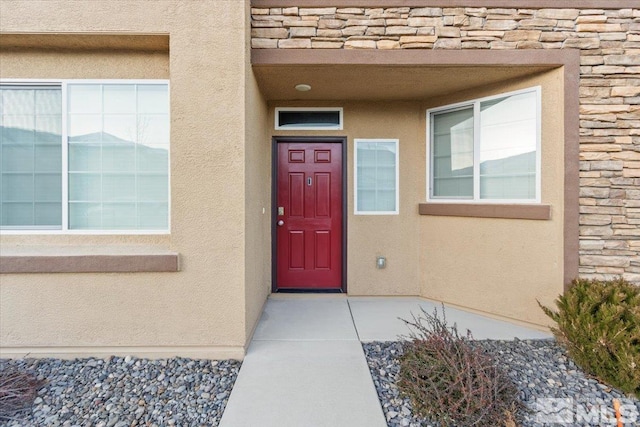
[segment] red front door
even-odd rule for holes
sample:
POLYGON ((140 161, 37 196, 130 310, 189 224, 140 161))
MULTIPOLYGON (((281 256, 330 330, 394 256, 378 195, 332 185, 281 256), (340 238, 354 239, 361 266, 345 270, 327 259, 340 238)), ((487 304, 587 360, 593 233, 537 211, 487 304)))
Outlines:
POLYGON ((342 289, 342 143, 304 142, 277 142, 278 155, 276 191, 277 195, 276 220, 276 280, 275 288, 280 290, 287 289, 342 289))

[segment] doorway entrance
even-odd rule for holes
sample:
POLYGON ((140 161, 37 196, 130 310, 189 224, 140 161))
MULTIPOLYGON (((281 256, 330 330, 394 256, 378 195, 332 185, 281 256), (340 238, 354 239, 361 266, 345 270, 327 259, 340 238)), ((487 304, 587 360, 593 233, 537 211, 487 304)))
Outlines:
POLYGON ((274 164, 273 213, 273 291, 346 291, 345 271, 346 223, 346 171, 346 138, 275 137, 273 153, 274 164))

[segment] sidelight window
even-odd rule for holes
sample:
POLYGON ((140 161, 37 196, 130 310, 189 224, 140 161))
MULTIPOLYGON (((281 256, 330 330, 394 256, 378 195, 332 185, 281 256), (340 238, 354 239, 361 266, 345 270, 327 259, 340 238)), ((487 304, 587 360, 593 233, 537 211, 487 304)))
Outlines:
POLYGON ((355 214, 397 214, 399 210, 399 168, 398 139, 356 139, 354 160, 355 166, 354 176, 355 188, 354 192, 355 198, 355 214))

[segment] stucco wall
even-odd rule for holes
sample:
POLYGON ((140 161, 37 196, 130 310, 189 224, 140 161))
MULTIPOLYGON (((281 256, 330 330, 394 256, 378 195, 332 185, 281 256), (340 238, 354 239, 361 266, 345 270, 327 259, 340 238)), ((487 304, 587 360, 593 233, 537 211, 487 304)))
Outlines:
POLYGON ((564 203, 563 134, 563 73, 560 69, 503 83, 417 102, 379 101, 358 102, 330 101, 303 102, 299 101, 273 102, 269 105, 269 124, 273 130, 274 107, 319 106, 344 107, 344 131, 271 131, 275 135, 338 135, 348 137, 348 187, 347 292, 352 295, 419 295, 498 315, 538 324, 547 324, 546 319, 535 303, 536 298, 549 304, 563 290, 563 207, 564 203), (542 86, 543 113, 542 152, 542 203, 552 205, 552 219, 543 221, 504 219, 419 216, 417 205, 426 198, 426 109, 538 85, 542 86), (354 215, 353 192, 353 151, 355 138, 399 138, 400 172, 400 215, 354 215), (387 256, 387 268, 379 270, 375 266, 376 255, 387 256))
POLYGON ((419 249, 416 231, 419 225, 415 201, 421 197, 420 191, 424 186, 423 164, 418 160, 424 157, 424 115, 418 103, 410 103, 369 102, 348 104, 344 108, 346 132, 349 138, 348 163, 348 251, 348 293, 355 295, 416 295, 420 292, 418 288, 419 268, 418 261, 419 249), (354 215, 354 142, 355 138, 387 138, 399 140, 398 148, 400 165, 399 176, 399 215, 354 215), (387 260, 385 269, 376 269, 376 256, 385 256, 387 260))
MULTIPOLYGON (((268 129, 268 108, 251 69, 249 47, 247 43, 245 59, 245 124, 245 220, 246 224, 245 251, 245 300, 246 304, 245 321, 245 333, 248 340, 251 336, 261 314, 264 303, 271 290, 271 154, 268 129)), ((249 27, 245 35, 249 37, 249 27)), ((247 4, 247 14, 249 9, 247 4)))
POLYGON ((168 52, 143 51, 134 51, 124 52, 99 50, 90 52, 75 50, 50 51, 34 49, 10 50, 1 49, 0 54, 0 72, 3 77, 27 78, 27 76, 34 78, 98 79, 104 78, 119 79, 169 79, 169 57, 168 52))
POLYGON ((150 356, 243 357, 248 328, 245 324, 245 172, 244 125, 246 60, 240 52, 245 52, 247 14, 244 1, 221 0, 208 7, 200 2, 167 1, 159 2, 119 1, 116 9, 111 1, 4 1, 0 3, 0 31, 10 33, 164 34, 169 36, 169 50, 163 54, 134 52, 102 52, 75 50, 62 55, 40 50, 6 55, 1 58, 0 76, 7 78, 62 78, 75 77, 112 78, 169 77, 171 86, 171 234, 156 236, 31 235, 27 236, 1 235, 1 251, 17 246, 31 245, 36 251, 39 245, 106 246, 155 247, 177 251, 181 258, 181 271, 176 273, 98 274, 38 274, 4 275, 0 277, 0 334, 3 354, 50 354, 72 356, 79 354, 136 354, 150 356))
POLYGON ((541 144, 542 188, 541 203, 551 205, 551 220, 535 220, 423 216, 420 223, 421 260, 421 295, 453 304, 537 324, 545 324, 549 322, 536 303, 536 299, 548 305, 563 291, 563 256, 564 164, 563 77, 561 68, 536 76, 517 80, 503 85, 483 88, 432 101, 430 107, 477 98, 538 85, 542 86, 542 139, 541 144))

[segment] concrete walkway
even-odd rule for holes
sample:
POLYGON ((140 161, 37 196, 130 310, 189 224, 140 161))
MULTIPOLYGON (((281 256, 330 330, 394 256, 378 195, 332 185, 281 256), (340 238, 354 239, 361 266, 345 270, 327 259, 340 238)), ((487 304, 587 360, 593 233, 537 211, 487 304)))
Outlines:
MULTIPOLYGON (((412 313, 419 314, 422 306, 429 314, 441 305, 419 298, 397 297, 349 297, 342 295, 278 295, 269 298, 245 358, 221 421, 220 427, 385 427, 386 423, 360 342, 391 341, 410 332, 399 318, 410 319, 412 313)), ((476 339, 551 338, 550 334, 448 307, 445 312, 449 324, 457 323, 460 333, 470 329, 476 339)))

